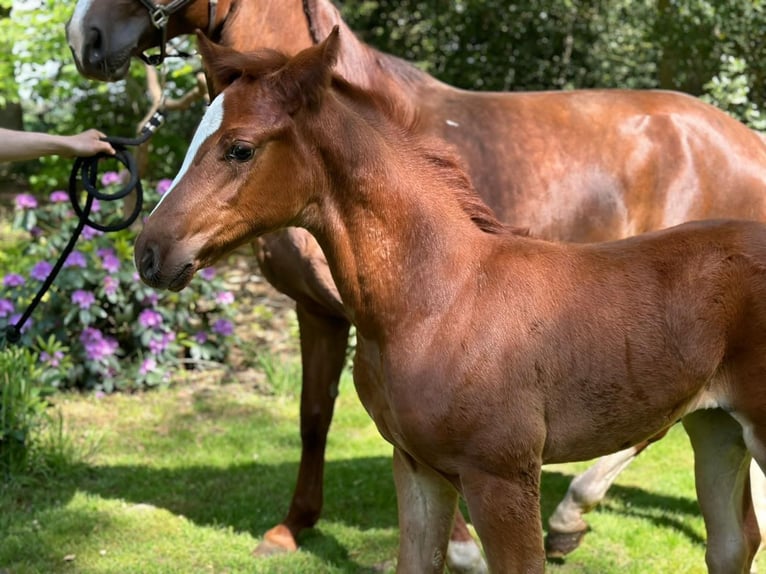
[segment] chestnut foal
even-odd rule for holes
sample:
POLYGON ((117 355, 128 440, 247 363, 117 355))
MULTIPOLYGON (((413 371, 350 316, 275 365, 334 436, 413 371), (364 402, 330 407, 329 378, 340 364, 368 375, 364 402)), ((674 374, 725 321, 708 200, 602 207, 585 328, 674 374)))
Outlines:
POLYGON ((766 395, 760 391, 766 359, 766 225, 731 221, 694 223, 617 242, 583 245, 555 243, 527 238, 502 226, 476 195, 456 156, 441 142, 418 137, 417 117, 402 113, 387 101, 331 75, 338 48, 337 29, 323 43, 292 58, 270 51, 246 55, 199 40, 215 97, 206 113, 174 184, 147 220, 136 244, 135 261, 143 280, 154 287, 183 290, 196 270, 258 236, 289 225, 305 227, 318 239, 358 335, 353 377, 359 396, 384 437, 393 444, 400 527, 399 572, 441 572, 459 491, 465 498, 492 571, 500 573, 543 571, 545 559, 539 502, 540 465, 602 456, 645 440, 682 418, 694 446, 699 497, 707 525, 726 532, 705 554, 710 571, 746 572, 755 549, 741 508, 751 451, 762 468, 766 462, 766 395))

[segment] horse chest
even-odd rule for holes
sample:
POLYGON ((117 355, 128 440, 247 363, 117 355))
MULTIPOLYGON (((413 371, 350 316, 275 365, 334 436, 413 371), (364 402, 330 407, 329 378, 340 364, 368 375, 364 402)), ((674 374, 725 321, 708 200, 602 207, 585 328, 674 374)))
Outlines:
POLYGON ((440 419, 439 414, 447 409, 448 391, 449 385, 443 373, 433 373, 433 366, 421 364, 402 348, 390 349, 375 342, 358 336, 354 365, 354 382, 361 401, 384 437, 390 442, 412 453, 421 450, 415 445, 422 437, 427 441, 437 439, 431 421, 440 419))

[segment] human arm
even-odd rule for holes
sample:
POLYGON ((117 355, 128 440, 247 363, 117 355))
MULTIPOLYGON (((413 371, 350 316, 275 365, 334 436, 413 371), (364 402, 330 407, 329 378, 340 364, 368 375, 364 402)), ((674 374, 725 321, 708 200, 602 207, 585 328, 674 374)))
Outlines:
POLYGON ((51 155, 58 155, 66 157, 78 156, 87 157, 102 152, 109 154, 115 154, 114 150, 110 144, 100 139, 105 135, 94 129, 90 129, 78 134, 70 135, 56 135, 38 132, 26 132, 0 128, 0 162, 23 161, 51 155))

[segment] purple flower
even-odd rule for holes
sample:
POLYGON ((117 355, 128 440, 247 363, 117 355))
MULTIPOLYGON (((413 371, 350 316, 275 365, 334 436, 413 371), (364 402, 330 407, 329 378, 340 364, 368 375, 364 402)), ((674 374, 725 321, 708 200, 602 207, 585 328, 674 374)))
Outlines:
POLYGON ((213 332, 223 336, 227 336, 232 335, 234 331, 234 327, 232 322, 226 319, 219 319, 215 321, 212 327, 213 332))
POLYGON ((116 183, 120 182, 121 179, 119 173, 113 171, 109 171, 104 173, 101 179, 102 186, 107 186, 116 183))
POLYGON ((166 178, 161 180, 157 183, 156 192, 161 196, 165 194, 168 190, 172 184, 172 180, 166 178))
POLYGON ((13 313, 14 309, 14 305, 10 300, 6 299, 0 299, 0 317, 5 317, 9 315, 7 314, 13 313))
POLYGON ((87 260, 85 256, 82 252, 78 251, 73 251, 67 258, 62 267, 74 267, 87 268, 87 260))
POLYGON ((73 292, 71 297, 71 301, 82 309, 88 309, 95 301, 95 296, 92 292, 81 290, 77 290, 73 292))
POLYGON ((115 253, 113 249, 109 248, 99 248, 96 253, 102 260, 102 266, 107 272, 111 273, 115 273, 119 270, 120 262, 115 253))
POLYGON ((28 193, 23 193, 15 196, 15 204, 16 208, 21 210, 28 209, 33 209, 37 208, 38 204, 36 198, 32 195, 28 193))
POLYGON ((160 313, 152 309, 143 309, 139 315, 139 323, 145 328, 151 328, 160 326, 162 323, 162 317, 160 313))
POLYGON ((30 234, 33 239, 37 239, 41 237, 43 233, 42 229, 38 226, 34 226, 29 232, 30 234))
POLYGON ((152 354, 158 355, 162 353, 168 346, 171 342, 175 340, 176 336, 174 332, 170 332, 168 333, 163 333, 160 337, 156 339, 152 339, 149 343, 149 349, 152 354))
POLYGON ((219 304, 226 305, 230 304, 234 302, 234 296, 232 292, 226 291, 222 291, 216 296, 216 300, 219 304))
POLYGON ((147 357, 142 363, 140 367, 139 371, 141 375, 145 375, 152 371, 156 368, 157 364, 156 360, 151 357, 147 357))
POLYGON ((55 351, 53 355, 50 355, 48 352, 42 351, 39 358, 40 362, 48 365, 52 367, 56 367, 60 366, 61 361, 65 354, 61 351, 55 351))
POLYGON ((119 270, 120 266, 120 261, 115 254, 111 253, 112 254, 105 254, 102 259, 102 266, 107 272, 111 273, 115 273, 119 270))
POLYGON ((103 232, 94 228, 90 227, 86 225, 82 232, 82 236, 85 240, 89 240, 99 236, 103 235, 103 232))
POLYGON ((68 202, 69 198, 68 194, 62 190, 56 190, 51 193, 48 200, 52 203, 59 203, 68 202))
POLYGON ((104 292, 108 295, 112 295, 116 293, 119 283, 117 279, 111 276, 105 276, 104 279, 104 292))
POLYGON ((20 275, 12 273, 5 276, 3 280, 4 287, 17 287, 22 285, 25 283, 25 279, 20 275))
POLYGON ((40 281, 44 281, 49 275, 53 267, 53 265, 46 261, 42 261, 35 264, 30 272, 30 276, 34 279, 40 281))
POLYGON ((208 267, 201 270, 199 273, 202 278, 207 281, 210 281, 215 278, 216 274, 216 270, 212 267, 208 267))
POLYGON ((117 348, 117 341, 110 337, 104 336, 102 332, 95 328, 89 327, 83 330, 80 336, 80 340, 85 348, 86 353, 91 360, 98 361, 113 355, 117 348))
POLYGON ((208 339, 208 336, 206 332, 202 331, 198 331, 194 336, 194 339, 196 343, 201 345, 206 343, 208 339))

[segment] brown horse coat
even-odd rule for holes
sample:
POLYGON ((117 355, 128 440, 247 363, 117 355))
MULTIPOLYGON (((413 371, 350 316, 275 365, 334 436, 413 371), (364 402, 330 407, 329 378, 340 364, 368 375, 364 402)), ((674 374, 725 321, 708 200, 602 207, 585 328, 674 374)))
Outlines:
MULTIPOLYGON (((235 246, 281 226, 302 225, 318 239, 359 336, 354 373, 358 393, 382 433, 395 447, 395 467, 401 531, 399 571, 440 571, 458 491, 464 495, 493 572, 541 571, 544 563, 539 503, 539 478, 542 463, 592 458, 644 440, 686 415, 721 433, 702 432, 696 422, 688 426, 696 452, 727 438, 730 455, 714 463, 735 476, 748 466, 741 433, 729 433, 730 415, 743 426, 745 443, 763 468, 766 463, 766 393, 761 392, 766 365, 766 227, 761 223, 728 221, 694 223, 617 242, 591 245, 561 244, 525 237, 504 228, 477 198, 457 159, 437 143, 420 138, 411 118, 377 98, 336 78, 330 87, 330 69, 338 48, 336 35, 291 59, 271 53, 248 56, 202 44, 217 97, 203 120, 181 171, 136 242, 136 263, 143 280, 157 287, 183 289, 196 269, 210 264, 235 246)), ((730 555, 708 557, 709 567, 745 571, 750 559, 740 517, 731 530, 730 555)), ((718 493, 737 513, 742 483, 718 493)))

